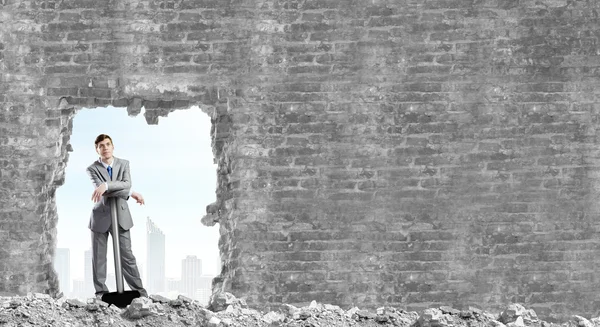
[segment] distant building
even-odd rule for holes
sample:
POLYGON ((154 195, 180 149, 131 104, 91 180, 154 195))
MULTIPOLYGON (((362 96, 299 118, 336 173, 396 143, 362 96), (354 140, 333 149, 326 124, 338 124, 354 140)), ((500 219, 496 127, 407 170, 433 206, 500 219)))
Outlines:
POLYGON ((165 235, 151 219, 147 216, 147 233, 146 237, 147 243, 147 252, 146 256, 147 268, 147 285, 145 286, 150 293, 155 293, 164 292, 166 284, 165 266, 165 235))
POLYGON ((84 252, 84 283, 85 281, 84 289, 83 293, 87 294, 88 293, 92 293, 88 296, 93 296, 95 292, 95 289, 93 284, 92 261, 92 252, 91 248, 84 252))
POLYGON ((182 261, 182 266, 181 293, 191 298, 196 298, 196 291, 199 287, 200 281, 200 277, 202 274, 202 260, 197 258, 194 254, 193 256, 189 255, 184 259, 182 261))
POLYGON ((86 288, 85 281, 81 279, 74 279, 73 282, 73 290, 70 296, 68 297, 81 298, 91 297, 94 294, 86 294, 86 288))
POLYGON ((210 297, 212 293, 211 287, 212 285, 212 281, 213 277, 211 276, 202 276, 198 278, 198 283, 195 296, 195 299, 199 301, 204 305, 208 304, 210 297))
POLYGON ((53 262, 54 268, 58 276, 59 283, 59 287, 61 291, 64 295, 71 293, 70 258, 70 249, 66 248, 57 248, 55 254, 53 262))
POLYGON ((179 279, 172 278, 168 278, 166 281, 167 292, 175 292, 179 293, 182 292, 181 289, 181 280, 179 279))

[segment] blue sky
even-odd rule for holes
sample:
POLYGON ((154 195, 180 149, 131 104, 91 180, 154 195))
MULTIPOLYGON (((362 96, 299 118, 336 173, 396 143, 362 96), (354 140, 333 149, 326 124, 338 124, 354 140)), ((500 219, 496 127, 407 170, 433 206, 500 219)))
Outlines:
MULTIPOLYGON (((197 107, 173 112, 166 117, 159 117, 159 125, 148 125, 143 115, 144 109, 135 117, 129 117, 125 108, 106 108, 82 109, 75 115, 70 142, 73 148, 67 164, 65 182, 57 191, 58 224, 57 229, 57 248, 71 248, 71 279, 83 278, 84 251, 90 248, 91 238, 88 223, 93 204, 91 197, 94 187, 85 170, 93 161, 99 159, 94 147, 95 137, 102 133, 108 134, 114 141, 114 157, 130 160, 132 189, 143 195, 146 204, 142 207, 130 197, 129 204, 135 226, 131 230, 132 248, 138 262, 146 269, 146 216, 150 217, 166 235, 166 277, 171 278, 180 278, 181 260, 188 255, 196 255, 203 260, 203 273, 215 276, 218 272, 218 224, 212 227, 203 226, 200 221, 205 213, 205 207, 216 200, 216 166, 213 162, 210 134, 210 118, 197 107)), ((108 259, 108 272, 114 272, 112 252, 112 239, 109 238, 108 259)))

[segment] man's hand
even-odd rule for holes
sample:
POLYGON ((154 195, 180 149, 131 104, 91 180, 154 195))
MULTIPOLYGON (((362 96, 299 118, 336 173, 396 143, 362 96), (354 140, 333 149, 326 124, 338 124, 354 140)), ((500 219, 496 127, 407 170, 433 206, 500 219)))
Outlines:
POLYGON ((131 196, 131 197, 135 199, 137 203, 141 204, 139 205, 145 204, 144 199, 142 195, 136 192, 133 192, 131 196))
POLYGON ((92 195, 92 201, 94 202, 99 202, 102 196, 106 191, 106 185, 107 184, 103 183, 95 189, 92 195))

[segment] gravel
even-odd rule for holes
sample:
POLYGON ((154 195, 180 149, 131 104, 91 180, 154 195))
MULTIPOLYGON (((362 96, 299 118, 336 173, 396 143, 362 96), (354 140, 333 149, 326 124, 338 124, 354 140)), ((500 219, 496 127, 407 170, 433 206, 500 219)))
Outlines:
POLYGON ((550 327, 554 326, 575 327, 600 327, 600 318, 587 319, 583 317, 574 315, 570 321, 559 325, 540 320, 534 311, 519 304, 510 304, 499 314, 492 314, 476 308, 460 310, 447 306, 426 309, 421 312, 409 312, 391 307, 380 307, 374 311, 364 310, 356 307, 346 310, 334 305, 319 303, 315 301, 303 308, 284 303, 277 311, 264 312, 248 308, 244 299, 238 299, 230 293, 222 293, 214 296, 206 308, 196 301, 180 295, 177 299, 168 299, 154 294, 147 298, 136 298, 128 307, 121 309, 92 297, 85 303, 76 299, 52 298, 45 294, 31 293, 26 296, 0 297, 0 327, 35 326, 59 326, 63 327, 90 326, 102 327, 107 326, 206 326, 214 327, 275 326, 320 327, 335 326, 387 326, 420 327, 476 327, 481 326, 504 327, 550 327))

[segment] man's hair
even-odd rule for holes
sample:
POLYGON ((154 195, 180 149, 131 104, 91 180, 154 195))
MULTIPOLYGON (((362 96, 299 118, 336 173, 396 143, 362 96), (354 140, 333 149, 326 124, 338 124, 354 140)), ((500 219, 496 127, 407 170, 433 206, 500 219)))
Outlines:
POLYGON ((95 148, 97 148, 98 143, 99 143, 105 140, 105 139, 109 139, 112 145, 113 144, 114 146, 112 139, 109 135, 105 134, 101 134, 97 136, 95 140, 95 148))

